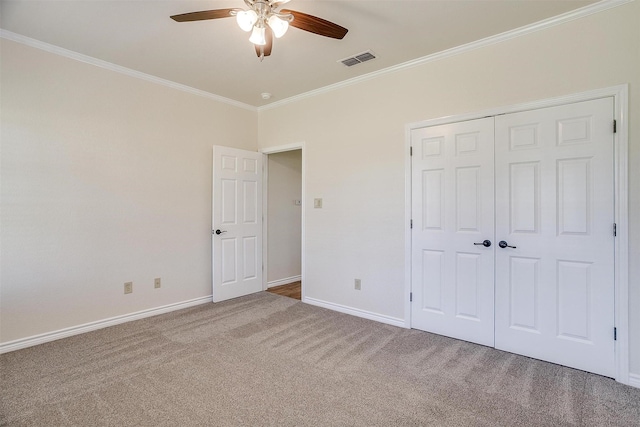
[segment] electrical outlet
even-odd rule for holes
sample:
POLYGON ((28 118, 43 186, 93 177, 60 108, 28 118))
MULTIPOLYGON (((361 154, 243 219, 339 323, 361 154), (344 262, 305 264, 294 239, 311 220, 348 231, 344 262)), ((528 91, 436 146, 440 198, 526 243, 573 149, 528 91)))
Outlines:
POLYGON ((124 285, 124 292, 125 294, 129 294, 133 292, 133 282, 125 282, 124 285))
POLYGON ((154 288, 161 288, 161 278, 155 278, 154 281, 154 288))
POLYGON ((355 291, 356 290, 361 290, 361 279, 355 279, 354 284, 355 291))

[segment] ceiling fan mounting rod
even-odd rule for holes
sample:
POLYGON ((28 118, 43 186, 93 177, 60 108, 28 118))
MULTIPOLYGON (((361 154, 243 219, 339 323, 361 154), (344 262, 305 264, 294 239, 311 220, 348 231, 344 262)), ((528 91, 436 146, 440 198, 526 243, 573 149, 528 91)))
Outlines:
POLYGON ((266 20, 270 14, 271 9, 267 2, 263 0, 255 0, 253 8, 258 15, 258 21, 262 23, 264 25, 266 22, 266 20))
MULTIPOLYGON (((293 21, 294 17, 292 13, 281 13, 275 10, 290 0, 273 1, 275 0, 243 0, 249 9, 255 11, 259 20, 263 20, 265 24, 271 16, 274 15, 283 20, 289 22, 293 21)), ((237 10, 231 12, 232 17, 237 14, 237 10)))

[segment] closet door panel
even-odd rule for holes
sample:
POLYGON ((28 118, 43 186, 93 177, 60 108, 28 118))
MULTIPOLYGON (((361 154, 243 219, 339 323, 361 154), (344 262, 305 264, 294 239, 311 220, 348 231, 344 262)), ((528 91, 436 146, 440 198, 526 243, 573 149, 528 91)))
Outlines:
POLYGON ((412 327, 490 346, 494 346, 494 246, 482 246, 483 240, 493 240, 494 222, 494 162, 494 118, 488 118, 414 130, 412 134, 412 215, 413 219, 412 240, 412 327))
POLYGON ((614 260, 613 129, 613 99, 606 98, 561 106, 505 115, 496 117, 496 241, 506 241, 507 247, 496 249, 496 348, 608 376, 614 376, 614 260))

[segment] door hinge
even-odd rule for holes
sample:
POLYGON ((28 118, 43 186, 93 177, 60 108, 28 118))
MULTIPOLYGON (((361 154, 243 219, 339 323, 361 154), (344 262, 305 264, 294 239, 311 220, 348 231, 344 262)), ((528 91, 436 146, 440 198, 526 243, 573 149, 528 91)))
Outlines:
POLYGON ((412 291, 410 294, 410 302, 412 302, 412 291))
POLYGON ((410 146, 410 156, 414 155, 413 154, 412 146, 410 146))
POLYGON ((613 234, 615 238, 617 235, 617 225, 615 222, 613 225, 613 234))
POLYGON ((613 133, 617 133, 617 120, 614 120, 613 123, 613 133))
POLYGON ((614 327, 614 341, 618 340, 617 339, 617 329, 618 328, 614 327))
POLYGON ((410 223, 410 227, 412 230, 413 226, 413 221, 411 218, 410 223))

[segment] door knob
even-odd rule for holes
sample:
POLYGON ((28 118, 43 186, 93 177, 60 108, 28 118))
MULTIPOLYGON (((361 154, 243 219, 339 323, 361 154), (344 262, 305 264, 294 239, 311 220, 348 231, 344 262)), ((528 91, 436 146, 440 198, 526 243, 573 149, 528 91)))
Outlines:
POLYGON ((509 246, 507 242, 503 240, 504 241, 500 241, 498 245, 499 245, 500 248, 516 248, 516 246, 509 246))
POLYGON ((492 243, 491 242, 490 240, 484 240, 483 242, 479 243, 474 243, 474 245, 483 245, 485 247, 490 247, 492 243))
POLYGON ((217 229, 213 232, 217 235, 219 235, 223 233, 224 233, 228 232, 225 230, 224 231, 219 229, 217 229))

